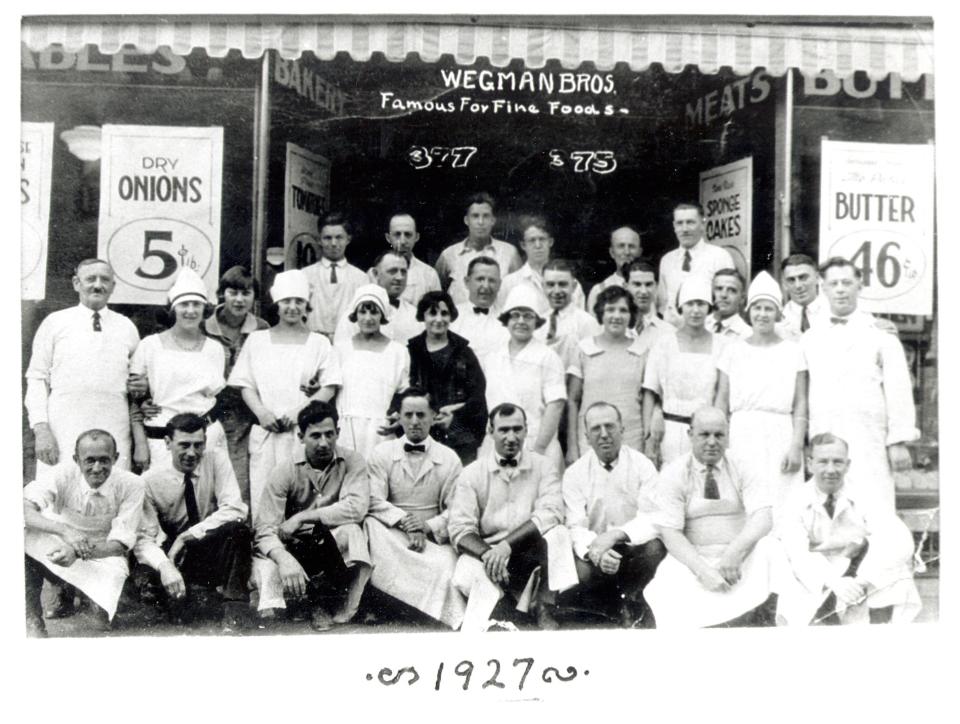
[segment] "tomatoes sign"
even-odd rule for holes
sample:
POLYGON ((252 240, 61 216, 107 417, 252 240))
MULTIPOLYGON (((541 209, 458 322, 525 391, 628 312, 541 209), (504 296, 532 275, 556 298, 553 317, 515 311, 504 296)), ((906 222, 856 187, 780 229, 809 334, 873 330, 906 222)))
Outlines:
POLYGON ((188 267, 200 274, 211 291, 216 288, 219 274, 219 250, 223 141, 223 128, 195 128, 105 125, 102 136, 101 201, 98 253, 113 265, 117 282, 112 302, 165 305, 167 292, 181 268, 188 267))
POLYGON ((932 314, 933 260, 933 147, 929 145, 867 144, 824 141, 822 155, 820 261, 833 256, 848 258, 861 271, 863 284, 860 296, 860 306, 868 311, 912 315, 932 314))

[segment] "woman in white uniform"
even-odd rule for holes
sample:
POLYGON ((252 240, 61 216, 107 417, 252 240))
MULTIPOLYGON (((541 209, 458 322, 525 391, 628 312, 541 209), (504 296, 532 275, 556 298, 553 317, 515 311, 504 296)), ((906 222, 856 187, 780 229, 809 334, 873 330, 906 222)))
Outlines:
POLYGON ((257 418, 258 424, 253 425, 249 436, 251 514, 255 517, 268 476, 277 466, 293 457, 298 445, 295 431, 297 415, 312 399, 328 402, 334 397, 341 382, 339 364, 330 342, 321 334, 310 332, 305 322, 308 311, 309 281, 301 270, 289 270, 276 275, 270 294, 277 306, 280 321, 270 329, 252 332, 244 343, 228 381, 229 385, 240 388, 243 400, 257 418))
POLYGON ((187 412, 198 414, 208 419, 206 447, 227 447, 222 425, 215 420, 216 395, 225 387, 224 375, 225 359, 222 345, 204 334, 201 325, 209 305, 207 290, 202 278, 190 268, 182 268, 168 294, 171 313, 174 318, 173 326, 166 331, 145 337, 140 343, 131 360, 131 375, 146 376, 150 402, 160 411, 142 422, 132 422, 134 435, 147 435, 150 456, 149 466, 155 469, 170 466, 171 457, 164 440, 166 422, 176 414, 187 412))
POLYGON ((678 292, 676 307, 682 322, 676 334, 662 335, 651 349, 644 372, 643 389, 643 430, 650 431, 655 409, 661 407, 664 420, 664 434, 661 442, 648 432, 645 441, 645 454, 659 466, 665 465, 691 450, 687 433, 692 413, 699 408, 714 403, 717 377, 716 362, 723 345, 723 338, 714 334, 705 327, 705 322, 712 309, 712 293, 710 280, 693 274, 682 283, 678 292))
POLYGON ((342 377, 342 389, 337 401, 340 424, 339 443, 356 451, 366 457, 378 443, 395 438, 380 433, 389 426, 388 412, 395 394, 409 387, 410 357, 406 347, 386 337, 380 330, 381 325, 388 323, 390 306, 385 290, 377 284, 366 284, 357 289, 349 307, 349 320, 359 325, 359 332, 343 340, 337 338, 335 348, 338 355, 342 377))
POLYGON ((807 376, 805 360, 799 344, 782 338, 774 328, 782 314, 782 298, 779 285, 767 272, 761 271, 749 287, 748 312, 753 332, 747 339, 735 339, 724 348, 717 363, 719 373, 716 406, 730 415, 729 445, 733 452, 756 461, 763 474, 763 479, 771 486, 770 495, 776 516, 791 490, 803 483, 801 464, 807 424, 807 376))

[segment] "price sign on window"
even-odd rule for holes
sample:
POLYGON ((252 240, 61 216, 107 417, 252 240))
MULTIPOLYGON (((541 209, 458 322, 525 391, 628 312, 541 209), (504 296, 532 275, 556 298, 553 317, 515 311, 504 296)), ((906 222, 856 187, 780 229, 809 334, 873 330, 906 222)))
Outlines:
POLYGON ((189 267, 202 276, 210 290, 215 289, 218 281, 223 139, 222 128, 190 128, 106 125, 103 129, 103 155, 101 173, 101 200, 98 253, 113 265, 117 284, 111 302, 166 305, 166 293, 181 268, 189 267))

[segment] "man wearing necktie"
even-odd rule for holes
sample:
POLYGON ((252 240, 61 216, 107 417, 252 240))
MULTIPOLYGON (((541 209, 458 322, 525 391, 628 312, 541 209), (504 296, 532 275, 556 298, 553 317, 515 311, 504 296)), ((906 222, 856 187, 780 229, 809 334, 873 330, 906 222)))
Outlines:
POLYGON ((486 355, 500 344, 509 340, 509 334, 497 318, 500 311, 496 304, 501 284, 500 267, 494 258, 486 256, 477 256, 469 263, 467 275, 464 281, 468 296, 468 301, 457 305, 458 317, 450 324, 450 330, 468 340, 482 367, 486 355))
POLYGON ((687 628, 729 624, 740 625, 764 623, 771 591, 769 573, 771 554, 777 548, 767 536, 772 526, 772 502, 767 485, 750 461, 737 458, 727 452, 727 421, 723 411, 713 407, 703 407, 693 414, 690 427, 691 452, 678 458, 662 468, 652 495, 652 509, 657 529, 670 555, 660 565, 653 580, 645 590, 644 595, 654 614, 658 628, 687 628))
MULTIPOLYGON (((390 319, 390 323, 382 326, 381 333, 404 346, 409 339, 423 332, 423 323, 416 320, 416 307, 402 297, 406 288, 408 273, 408 262, 406 257, 395 251, 388 251, 378 256, 370 272, 375 283, 386 291, 389 303, 392 307, 390 319)), ((349 315, 344 315, 338 322, 334 336, 334 340, 345 340, 360 332, 359 324, 350 321, 349 315)))
POLYGON ((402 437, 377 445, 367 462, 370 482, 370 507, 363 526, 368 537, 373 570, 370 585, 455 629, 460 625, 465 607, 464 596, 451 585, 457 556, 449 541, 447 529, 448 507, 462 467, 456 452, 429 436, 436 412, 425 390, 411 387, 399 395, 399 424, 404 433, 402 437))
POLYGON ((602 328, 593 313, 586 311, 574 302, 574 291, 577 287, 577 282, 571 265, 563 259, 554 259, 547 262, 543 268, 543 279, 544 291, 549 308, 546 324, 535 331, 534 336, 554 350, 564 363, 564 367, 568 366, 571 355, 575 354, 577 344, 583 339, 600 334, 602 328))
MULTIPOLYGON (((405 289, 402 294, 403 299, 415 307, 424 294, 430 291, 441 291, 439 276, 435 269, 414 256, 414 248, 420 237, 415 220, 411 214, 403 212, 392 214, 388 223, 388 230, 385 234, 386 242, 392 250, 402 255, 408 263, 408 272, 405 289)), ((368 271, 371 281, 375 281, 372 269, 368 271)))
POLYGON ((732 257, 726 249, 706 241, 704 235, 703 210, 697 203, 680 203, 674 208, 672 216, 673 229, 679 246, 665 254, 660 261, 657 305, 665 320, 678 327, 681 321, 676 309, 676 299, 681 283, 692 273, 711 279, 717 270, 735 267, 732 257))
POLYGON ((790 495, 778 519, 775 532, 784 549, 784 575, 779 576, 778 623, 786 625, 911 622, 920 611, 921 601, 913 579, 913 538, 903 522, 893 514, 868 515, 846 489, 845 478, 850 466, 847 443, 841 438, 828 432, 815 435, 810 441, 808 467, 814 477, 790 495))
POLYGON ((159 574, 168 613, 176 620, 190 620, 198 613, 190 607, 196 587, 222 591, 222 632, 233 633, 241 629, 248 601, 248 581, 250 577, 252 533, 246 524, 248 506, 243 502, 235 474, 227 452, 218 448, 206 449, 206 424, 203 418, 193 413, 180 413, 167 421, 165 442, 171 454, 171 465, 149 470, 144 476, 146 491, 142 526, 134 552, 143 569, 141 591, 147 590, 149 579, 159 574))
POLYGON ((563 525, 563 503, 561 485, 555 466, 543 456, 525 448, 526 418, 523 409, 508 402, 494 407, 489 416, 493 447, 465 468, 459 478, 450 508, 448 531, 453 544, 460 553, 453 584, 468 598, 461 631, 485 630, 498 600, 507 592, 519 611, 534 611, 538 627, 545 629, 557 629, 553 611, 557 593, 573 586, 577 581, 569 533, 563 525))
POLYGON ((851 495, 869 512, 892 514, 895 510, 894 472, 909 470, 913 462, 906 443, 918 439, 912 385, 903 349, 896 337, 880 330, 871 318, 859 312, 860 270, 845 258, 833 257, 821 267, 822 290, 829 304, 829 318, 822 324, 814 325, 800 340, 807 361, 810 379, 809 402, 811 436, 824 432, 831 432, 842 437, 849 446, 849 456, 852 462, 846 485, 851 495))
POLYGON ((653 463, 641 453, 623 444, 623 425, 620 412, 615 406, 605 402, 596 402, 587 409, 584 416, 587 440, 592 448, 564 472, 563 485, 566 525, 570 531, 580 585, 564 596, 591 610, 613 618, 625 627, 651 626, 642 593, 666 553, 643 498, 654 485, 657 473, 653 463))
POLYGON ((746 283, 744 277, 736 268, 718 270, 713 276, 712 289, 714 311, 707 320, 706 325, 711 331, 722 336, 734 338, 746 338, 751 336, 753 330, 749 324, 743 320, 742 313, 745 299, 746 283))
POLYGON ((127 553, 135 545, 144 499, 144 484, 140 477, 116 467, 118 456, 115 442, 110 432, 92 428, 80 434, 76 442, 72 460, 65 460, 23 488, 26 615, 27 633, 31 636, 47 636, 41 608, 41 590, 44 579, 60 585, 69 584, 94 602, 98 629, 106 629, 113 618, 128 571, 127 553))

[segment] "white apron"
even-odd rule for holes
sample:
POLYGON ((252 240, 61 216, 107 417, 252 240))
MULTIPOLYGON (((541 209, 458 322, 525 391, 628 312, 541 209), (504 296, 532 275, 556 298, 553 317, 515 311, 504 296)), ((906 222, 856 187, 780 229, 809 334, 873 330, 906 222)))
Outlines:
MULTIPOLYGON (((78 436, 90 429, 102 429, 110 433, 116 441, 119 456, 116 466, 123 470, 130 470, 131 456, 131 440, 128 404, 126 394, 111 394, 92 391, 58 393, 52 390, 48 399, 48 416, 50 428, 57 442, 60 463, 73 457, 78 436)), ((38 471, 51 468, 38 460, 38 471)))
POLYGON ((802 467, 795 473, 781 473, 781 464, 792 443, 793 435, 792 415, 754 410, 741 410, 731 414, 729 432, 730 450, 741 458, 754 461, 770 491, 769 499, 773 502, 774 519, 789 495, 804 481, 802 467))
POLYGON ((249 432, 249 470, 251 519, 255 520, 263 492, 270 475, 275 469, 292 460, 299 444, 296 434, 293 430, 282 433, 271 433, 255 423, 249 432))

